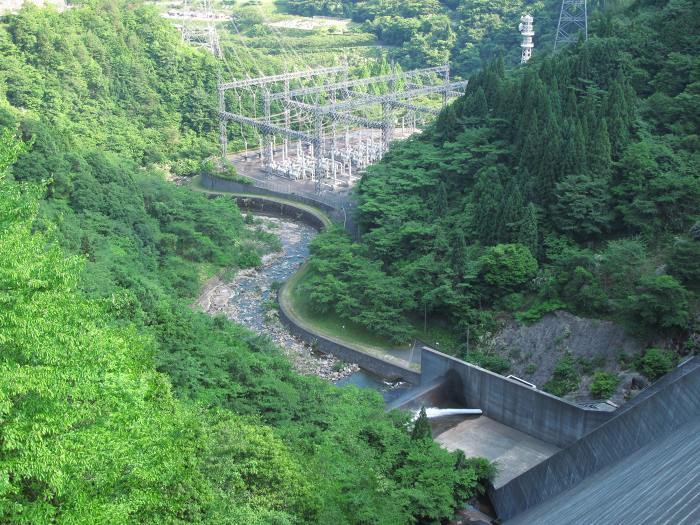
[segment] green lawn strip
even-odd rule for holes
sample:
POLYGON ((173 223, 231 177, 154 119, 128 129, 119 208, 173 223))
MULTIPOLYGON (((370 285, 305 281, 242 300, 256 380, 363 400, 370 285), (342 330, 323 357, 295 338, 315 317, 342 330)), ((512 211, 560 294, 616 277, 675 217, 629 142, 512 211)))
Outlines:
POLYGON ((305 265, 284 284, 280 294, 280 305, 294 322, 313 333, 358 351, 368 354, 409 369, 418 370, 420 365, 411 363, 387 353, 386 350, 396 348, 396 345, 371 333, 355 324, 345 321, 334 315, 330 314, 319 315, 312 312, 308 305, 296 291, 308 270, 309 266, 305 265))

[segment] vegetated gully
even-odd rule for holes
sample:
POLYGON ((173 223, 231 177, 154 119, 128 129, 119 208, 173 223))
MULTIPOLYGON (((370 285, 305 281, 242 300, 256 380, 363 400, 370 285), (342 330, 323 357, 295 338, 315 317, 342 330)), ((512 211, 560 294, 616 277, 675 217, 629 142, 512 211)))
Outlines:
POLYGON ((393 384, 380 377, 351 364, 344 363, 331 356, 314 351, 309 345, 292 334, 279 320, 276 309, 276 288, 293 275, 309 257, 309 245, 318 232, 315 228, 299 221, 255 213, 254 216, 258 227, 279 236, 283 250, 264 256, 262 267, 240 271, 232 278, 225 280, 215 278, 208 282, 197 302, 204 311, 212 315, 223 314, 229 319, 263 336, 267 336, 282 349, 298 372, 304 374, 315 374, 340 386, 350 385, 377 390, 388 403, 405 392, 408 387, 405 383, 393 384))

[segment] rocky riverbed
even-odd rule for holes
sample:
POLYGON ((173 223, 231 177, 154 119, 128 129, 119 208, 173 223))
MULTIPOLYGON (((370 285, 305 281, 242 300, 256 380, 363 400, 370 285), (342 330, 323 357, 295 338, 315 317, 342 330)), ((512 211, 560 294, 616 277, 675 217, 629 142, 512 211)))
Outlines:
POLYGON ((299 373, 316 375, 327 380, 335 382, 359 371, 357 365, 342 362, 332 356, 314 352, 309 345, 292 335, 279 320, 276 304, 276 288, 284 281, 294 274, 309 256, 309 244, 318 231, 307 225, 286 219, 271 217, 256 217, 257 227, 262 228, 278 236, 282 244, 282 251, 266 255, 260 268, 239 271, 233 278, 226 280, 215 278, 208 282, 196 303, 208 314, 223 314, 229 319, 271 339, 283 350, 299 373))

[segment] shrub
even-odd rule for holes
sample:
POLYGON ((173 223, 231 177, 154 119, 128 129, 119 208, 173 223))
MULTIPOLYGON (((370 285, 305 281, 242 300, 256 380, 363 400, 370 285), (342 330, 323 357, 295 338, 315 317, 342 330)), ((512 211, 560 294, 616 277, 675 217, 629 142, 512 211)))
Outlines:
POLYGON ((674 367, 674 353, 656 348, 650 348, 641 356, 636 360, 636 369, 646 377, 652 381, 657 379, 669 372, 674 367))
POLYGON ((496 464, 483 457, 475 457, 465 458, 462 452, 461 462, 466 467, 473 469, 477 478, 476 492, 481 495, 486 492, 489 482, 493 481, 497 473, 497 468, 496 464))
POLYGON ((337 360, 331 367, 334 372, 339 372, 343 370, 346 365, 347 364, 343 361, 341 360, 337 360))
POLYGON ((530 375, 534 374, 537 370, 537 365, 533 363, 531 363, 526 366, 525 370, 524 370, 526 374, 530 375))
POLYGON ((591 360, 581 356, 577 357, 577 362, 580 370, 586 375, 590 375, 594 370, 594 366, 591 360))
POLYGON ((639 285, 633 294, 629 296, 626 306, 626 311, 633 321, 649 329, 656 330, 686 329, 690 322, 689 292, 675 279, 667 274, 658 276, 646 276, 641 279, 639 285))
POLYGON ((513 312, 518 310, 523 306, 524 297, 522 293, 512 293, 503 297, 500 301, 501 307, 505 310, 513 312))
POLYGON ((597 398, 602 398, 606 399, 612 396, 616 389, 619 383, 619 379, 617 375, 601 371, 596 371, 593 376, 593 380, 589 387, 589 391, 591 395, 597 398))
POLYGON ((191 159, 180 159, 171 164, 171 169, 172 173, 178 176, 190 177, 195 175, 199 172, 200 164, 199 160, 191 159))
POLYGON ((483 352, 476 351, 472 352, 464 353, 463 359, 468 362, 475 364, 490 371, 503 375, 509 371, 510 367, 508 360, 497 354, 488 354, 483 352))
POLYGON ((557 396, 563 396, 577 389, 580 382, 580 377, 575 367, 575 362, 571 353, 567 352, 559 361, 555 367, 552 377, 543 387, 545 391, 557 396))
POLYGON ((516 319, 523 324, 530 324, 536 322, 548 313, 562 309, 566 309, 566 305, 562 302, 557 300, 548 300, 543 302, 542 302, 535 305, 529 309, 516 314, 516 319))
POLYGON ((480 259, 484 281, 490 285, 500 290, 512 289, 524 284, 535 276, 538 268, 537 262, 527 247, 519 244, 499 244, 488 249, 487 253, 480 259))

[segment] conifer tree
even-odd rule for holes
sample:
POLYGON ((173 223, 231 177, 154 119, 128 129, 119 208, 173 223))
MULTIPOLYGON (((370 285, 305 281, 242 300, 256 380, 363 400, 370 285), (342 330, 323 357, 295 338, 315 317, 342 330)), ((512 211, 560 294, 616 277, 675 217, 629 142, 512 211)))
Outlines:
POLYGON ((562 106, 560 93, 558 80, 555 75, 551 82, 549 90, 550 92, 550 100, 552 111, 557 115, 561 115, 562 110, 562 106))
POLYGON ((437 196, 436 209, 436 215, 440 217, 444 216, 448 211, 448 203, 447 192, 444 181, 440 180, 438 184, 437 196))
POLYGON ((523 166, 517 170, 518 184, 523 202, 532 201, 533 199, 533 181, 530 173, 527 167, 523 166))
POLYGON ((625 87, 624 78, 619 71, 617 78, 613 81, 608 94, 606 102, 607 123, 611 148, 611 154, 614 159, 619 159, 629 140, 629 128, 632 122, 632 116, 633 110, 626 94, 627 89, 625 87))
POLYGON ((484 90, 482 87, 479 87, 474 94, 470 99, 470 103, 468 108, 469 116, 480 118, 484 118, 488 116, 488 106, 484 90))
POLYGON ((435 122, 436 137, 439 139, 439 143, 441 143, 454 140, 454 139, 459 132, 458 125, 458 117, 453 105, 447 105, 440 113, 435 122))
POLYGON ((594 128, 599 117, 597 94, 590 88, 589 88, 583 100, 583 104, 581 110, 581 116, 580 120, 584 138, 588 137, 594 128))
POLYGON ((524 216, 519 225, 519 229, 517 237, 517 242, 527 247, 533 255, 537 258, 539 251, 539 245, 538 224, 536 206, 531 202, 529 202, 525 209, 524 216))
POLYGON ((474 199, 474 230, 478 238, 483 244, 488 245, 496 244, 500 240, 503 224, 501 218, 502 214, 501 205, 503 198, 503 188, 501 183, 500 176, 496 168, 489 167, 479 174, 473 193, 474 199))
POLYGON ((569 88, 566 95, 565 100, 563 111, 565 116, 570 117, 576 117, 578 108, 577 99, 576 95, 573 89, 569 88))
POLYGON ((508 239, 510 241, 516 236, 519 224, 524 215, 524 205, 518 182, 516 177, 510 177, 506 184, 503 196, 502 207, 502 214, 501 219, 505 228, 505 230, 509 232, 508 239))
POLYGON ((547 202, 551 193, 551 190, 561 178, 560 154, 562 141, 561 136, 560 127, 554 118, 549 118, 546 122, 541 132, 538 137, 541 142, 540 151, 542 152, 540 160, 534 164, 533 169, 538 184, 539 198, 540 202, 547 202))
POLYGON ((420 411, 418 416, 414 423, 413 429, 410 437, 414 440, 432 439, 432 430, 424 405, 420 411))
POLYGON ((456 238, 451 250, 451 257, 452 267, 456 275, 460 277, 464 274, 466 260, 467 246, 464 233, 462 230, 457 230, 455 236, 456 238))
POLYGON ((601 118, 595 121, 593 128, 590 132, 586 153, 588 158, 587 166, 591 175, 596 178, 607 179, 610 174, 611 168, 611 148, 607 125, 605 119, 601 118))
POLYGON ((586 162, 585 140, 580 122, 570 118, 566 124, 566 134, 561 144, 560 169, 564 175, 576 175, 585 172, 586 162))

